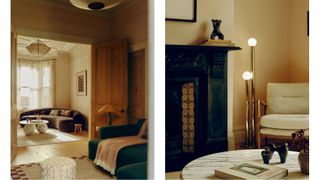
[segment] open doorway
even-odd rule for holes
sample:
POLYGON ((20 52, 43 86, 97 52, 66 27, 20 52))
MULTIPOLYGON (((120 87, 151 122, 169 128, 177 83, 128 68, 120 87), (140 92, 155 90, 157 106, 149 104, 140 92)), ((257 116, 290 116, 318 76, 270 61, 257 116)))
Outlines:
POLYGON ((18 35, 17 38, 16 86, 17 86, 16 92, 17 106, 19 116, 17 124, 17 146, 22 147, 36 145, 53 144, 74 141, 87 141, 88 138, 90 101, 91 95, 90 89, 91 83, 91 46, 87 44, 82 44, 59 41, 48 39, 18 35))

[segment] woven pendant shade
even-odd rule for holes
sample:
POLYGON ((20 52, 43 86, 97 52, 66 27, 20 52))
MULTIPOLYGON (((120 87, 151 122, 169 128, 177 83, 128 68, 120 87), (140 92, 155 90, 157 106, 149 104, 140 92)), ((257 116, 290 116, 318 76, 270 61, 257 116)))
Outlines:
POLYGON ((28 51, 30 53, 35 56, 42 56, 47 54, 51 49, 50 47, 49 47, 40 40, 38 39, 28 45, 26 48, 28 51))

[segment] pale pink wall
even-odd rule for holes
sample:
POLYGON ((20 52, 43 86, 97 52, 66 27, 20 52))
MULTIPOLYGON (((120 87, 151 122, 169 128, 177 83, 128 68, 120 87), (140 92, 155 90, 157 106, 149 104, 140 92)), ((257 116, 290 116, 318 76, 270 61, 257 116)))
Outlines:
POLYGON ((233 106, 234 110, 234 129, 236 140, 236 142, 244 142, 245 118, 245 83, 242 77, 242 73, 247 70, 250 70, 250 48, 247 43, 247 40, 251 37, 257 38, 256 55, 255 80, 256 98, 265 100, 266 94, 266 87, 268 82, 290 82, 290 63, 289 22, 289 7, 290 0, 262 0, 258 1, 254 0, 240 0, 235 2, 235 42, 242 48, 242 52, 236 52, 235 55, 234 82, 234 102, 233 106))
POLYGON ((309 82, 309 36, 307 36, 307 12, 309 9, 309 5, 308 0, 291 0, 292 2, 290 8, 290 31, 289 29, 290 35, 290 82, 309 82))

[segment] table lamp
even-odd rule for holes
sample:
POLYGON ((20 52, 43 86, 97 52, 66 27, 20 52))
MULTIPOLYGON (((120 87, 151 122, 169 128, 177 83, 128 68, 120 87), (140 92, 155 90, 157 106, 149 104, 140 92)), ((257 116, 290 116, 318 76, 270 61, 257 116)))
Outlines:
POLYGON ((113 105, 109 104, 105 104, 105 105, 101 107, 98 111, 99 113, 103 113, 103 115, 107 115, 108 117, 107 125, 110 126, 112 125, 112 113, 118 112, 117 111, 116 109, 113 105))

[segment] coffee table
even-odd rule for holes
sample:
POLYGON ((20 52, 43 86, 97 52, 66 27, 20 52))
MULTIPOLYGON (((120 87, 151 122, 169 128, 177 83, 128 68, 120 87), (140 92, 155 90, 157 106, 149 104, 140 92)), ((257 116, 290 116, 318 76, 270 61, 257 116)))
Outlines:
MULTIPOLYGON (((214 172, 215 168, 229 166, 233 166, 245 161, 254 161, 263 163, 261 156, 261 151, 264 149, 252 149, 248 150, 240 150, 230 151, 212 154, 201 157, 192 161, 186 165, 183 169, 181 173, 181 179, 219 179, 218 177, 214 176, 214 172)), ((287 162, 281 165, 280 160, 278 153, 275 152, 272 159, 271 158, 270 164, 280 167, 287 168, 289 173, 285 179, 309 179, 309 176, 301 173, 298 161, 298 152, 289 151, 286 161, 287 162)))
POLYGON ((24 128, 24 132, 26 135, 33 134, 34 134, 36 129, 40 133, 46 133, 46 132, 48 128, 47 123, 48 125, 48 121, 46 120, 33 120, 29 121, 25 120, 23 121, 19 121, 21 122, 19 123, 24 125, 23 130, 24 128))

